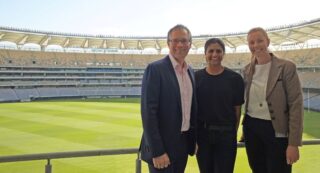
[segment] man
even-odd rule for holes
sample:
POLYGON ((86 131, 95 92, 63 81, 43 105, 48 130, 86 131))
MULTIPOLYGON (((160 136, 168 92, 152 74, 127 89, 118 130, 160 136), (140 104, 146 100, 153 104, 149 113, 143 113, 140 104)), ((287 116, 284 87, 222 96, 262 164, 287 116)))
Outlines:
POLYGON ((185 61, 185 59, 191 47, 191 34, 188 28, 182 25, 177 25, 168 31, 167 42, 169 49, 169 54, 162 59, 148 65, 143 76, 142 86, 141 107, 143 130, 143 134, 141 144, 141 158, 148 163, 150 173, 166 172, 175 173, 183 173, 187 164, 188 154, 193 155, 195 151, 195 140, 196 104, 194 88, 194 75, 192 70, 185 61))

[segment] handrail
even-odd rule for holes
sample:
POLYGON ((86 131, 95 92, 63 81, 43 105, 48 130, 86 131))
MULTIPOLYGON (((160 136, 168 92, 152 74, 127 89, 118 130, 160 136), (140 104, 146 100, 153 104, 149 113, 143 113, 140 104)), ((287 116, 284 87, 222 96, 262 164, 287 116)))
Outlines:
POLYGON ((82 157, 98 156, 107 155, 114 155, 129 154, 133 154, 138 153, 138 149, 136 148, 127 148, 125 149, 115 149, 95 150, 75 151, 60 152, 48 153, 28 154, 20 155, 4 156, 0 156, 0 163, 7 162, 27 161, 36 160, 58 159, 63 158, 82 157))
POLYGON ((136 160, 136 173, 141 173, 141 166, 140 153, 139 153, 137 148, 128 148, 126 149, 116 149, 96 150, 76 151, 48 153, 30 154, 21 155, 3 156, 0 157, 0 163, 7 162, 27 161, 36 160, 47 160, 47 164, 45 166, 45 173, 52 173, 52 166, 50 162, 51 160, 52 159, 68 158, 79 157, 99 156, 106 155, 113 155, 130 154, 138 153, 138 156, 136 160))
MULTIPOLYGON (((0 156, 0 163, 9 162, 27 161, 36 160, 47 160, 47 164, 45 167, 45 173, 51 173, 51 167, 50 160, 53 159, 67 158, 80 157, 98 156, 107 155, 112 155, 133 154, 137 154, 136 165, 136 173, 141 173, 141 163, 140 154, 137 148, 125 148, 123 149, 114 149, 96 150, 74 151, 61 152, 47 153, 32 154, 18 155, 4 156, 0 156)), ((319 145, 320 143, 320 139, 313 139, 311 140, 305 140, 303 141, 303 145, 319 145)), ((245 143, 238 143, 237 146, 241 148, 245 146, 245 143)))

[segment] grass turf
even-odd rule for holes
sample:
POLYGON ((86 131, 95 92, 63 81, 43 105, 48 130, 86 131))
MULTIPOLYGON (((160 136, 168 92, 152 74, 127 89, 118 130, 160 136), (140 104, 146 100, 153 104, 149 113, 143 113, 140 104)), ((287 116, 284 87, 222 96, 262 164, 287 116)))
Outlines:
MULTIPOLYGON (((0 103, 0 156, 10 155, 54 152, 105 149, 132 148, 138 148, 142 131, 141 125, 139 99, 107 99, 101 100, 97 99, 83 100, 63 100, 17 103, 0 103)), ((117 156, 103 156, 80 158, 56 159, 52 160, 53 173, 103 173, 107 172, 116 173, 130 173, 134 172, 136 155, 119 155, 117 156)), ((320 149, 320 145, 306 146, 301 148, 301 159, 293 168, 293 173, 312 173, 320 170, 320 158, 318 152, 320 149)), ((0 173, 43 173, 46 161, 28 161, 26 162, 0 163, 0 173)), ((320 113, 305 112, 304 135, 304 139, 320 138, 319 124, 320 120, 320 113)), ((235 169, 235 173, 250 173, 244 148, 239 148, 235 169)), ((187 167, 186 173, 194 173, 199 172, 197 166, 196 161, 194 157, 190 157, 187 167)), ((148 172, 145 164, 143 164, 143 172, 148 172)))

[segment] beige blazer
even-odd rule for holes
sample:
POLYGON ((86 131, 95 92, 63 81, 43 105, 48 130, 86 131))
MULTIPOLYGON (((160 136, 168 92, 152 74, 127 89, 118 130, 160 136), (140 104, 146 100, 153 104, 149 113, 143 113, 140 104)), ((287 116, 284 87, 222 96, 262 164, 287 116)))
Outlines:
MULTIPOLYGON (((283 59, 279 59, 271 53, 272 58, 271 63, 270 71, 267 84, 266 95, 266 99, 273 127, 275 132, 288 135, 289 145, 296 146, 302 146, 303 119, 303 99, 301 85, 297 73, 295 64, 289 61, 283 59)), ((253 74, 253 70, 249 70, 253 67, 249 64, 244 68, 243 75, 244 75, 245 89, 245 95, 246 99, 245 108, 245 114, 247 111, 249 100, 249 93, 252 81, 253 74)))

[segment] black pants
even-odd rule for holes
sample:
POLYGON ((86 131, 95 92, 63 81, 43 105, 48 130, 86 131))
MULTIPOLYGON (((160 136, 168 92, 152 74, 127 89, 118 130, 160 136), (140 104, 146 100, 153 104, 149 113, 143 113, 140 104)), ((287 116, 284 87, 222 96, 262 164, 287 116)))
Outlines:
POLYGON ((178 158, 175 160, 170 160, 171 163, 170 164, 167 168, 163 169, 159 169, 155 168, 153 164, 148 164, 149 170, 150 173, 184 173, 187 164, 188 156, 187 142, 187 138, 186 134, 181 134, 181 137, 184 142, 183 146, 180 147, 183 148, 184 152, 185 152, 182 157, 178 158))
POLYGON ((197 159, 199 168, 201 173, 233 173, 236 155, 237 149, 236 132, 234 127, 232 127, 232 130, 224 130, 214 129, 200 128, 198 132, 198 142, 197 140, 198 146, 197 159))
POLYGON ((272 121, 253 118, 248 115, 246 115, 243 126, 243 130, 245 139, 245 143, 249 164, 253 172, 254 173, 291 173, 291 165, 286 164, 286 151, 288 144, 288 138, 275 138, 275 132, 272 125, 272 121))

